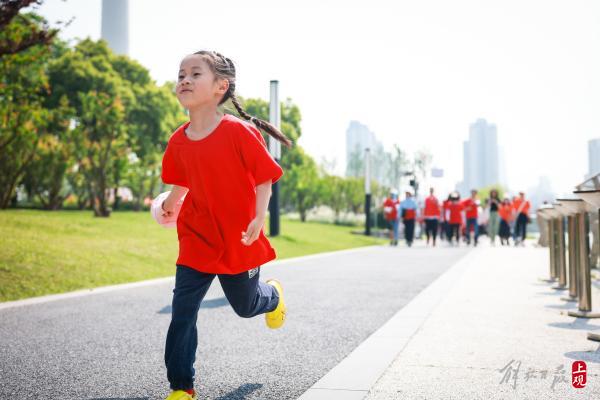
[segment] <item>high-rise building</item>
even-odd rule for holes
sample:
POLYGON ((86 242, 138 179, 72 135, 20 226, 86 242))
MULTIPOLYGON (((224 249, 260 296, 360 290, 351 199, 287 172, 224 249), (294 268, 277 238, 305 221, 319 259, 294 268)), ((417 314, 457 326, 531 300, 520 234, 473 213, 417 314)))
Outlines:
POLYGON ((589 166, 588 171, 588 177, 591 177, 599 173, 600 173, 600 138, 596 138, 588 141, 588 162, 589 166))
POLYGON ((500 180, 505 177, 504 172, 500 170, 500 155, 497 137, 497 128, 495 124, 490 124, 484 119, 478 119, 476 122, 470 125, 469 134, 469 139, 463 143, 463 180, 459 185, 458 189, 464 197, 468 195, 471 189, 476 189, 498 184, 507 184, 500 180))
POLYGON ((369 130, 367 126, 357 121, 351 121, 346 133, 346 176, 353 177, 362 177, 365 173, 365 149, 370 148, 370 174, 371 178, 380 184, 389 187, 398 187, 400 180, 400 175, 402 171, 393 167, 393 156, 385 151, 383 144, 378 141, 374 133, 369 130))
POLYGON ((129 15, 129 0, 102 0, 101 38, 107 41, 110 47, 116 54, 129 55, 129 29, 128 25, 129 15))
POLYGON ((370 131, 367 126, 357 121, 351 121, 346 133, 346 176, 357 176, 361 175, 363 170, 362 163, 364 159, 365 149, 369 148, 372 156, 373 155, 383 150, 383 145, 379 142, 377 140, 374 133, 370 131))

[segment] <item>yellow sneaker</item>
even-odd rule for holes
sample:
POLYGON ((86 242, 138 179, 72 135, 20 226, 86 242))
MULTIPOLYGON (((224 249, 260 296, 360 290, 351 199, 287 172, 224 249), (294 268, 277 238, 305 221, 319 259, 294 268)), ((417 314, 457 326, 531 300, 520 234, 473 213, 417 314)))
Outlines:
POLYGON ((177 391, 172 391, 170 395, 165 399, 167 400, 197 400, 197 396, 195 393, 193 396, 182 390, 175 390, 177 391))
POLYGON ((284 324, 286 315, 286 307, 283 295, 283 290, 281 285, 279 281, 272 279, 266 281, 266 283, 273 286, 277 291, 279 295, 279 302, 275 310, 272 311, 265 314, 265 318, 267 326, 272 329, 278 329, 284 324))

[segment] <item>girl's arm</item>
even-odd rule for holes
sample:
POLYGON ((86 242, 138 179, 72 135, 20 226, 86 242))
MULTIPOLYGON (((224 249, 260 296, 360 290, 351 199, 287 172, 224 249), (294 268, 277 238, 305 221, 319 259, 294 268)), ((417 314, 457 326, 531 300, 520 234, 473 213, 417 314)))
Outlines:
POLYGON ((162 205, 163 210, 166 216, 170 215, 173 211, 177 202, 187 193, 189 189, 182 186, 174 185, 169 195, 164 201, 162 205))
POLYGON ((272 192, 272 181, 268 179, 268 181, 256 186, 256 218, 261 218, 264 222, 268 208, 269 200, 271 196, 272 192))
POLYGON ((246 231, 242 233, 242 237, 241 242, 245 245, 249 246, 258 238, 264 223, 269 202, 272 192, 272 180, 268 180, 256 186, 256 216, 249 224, 246 231))

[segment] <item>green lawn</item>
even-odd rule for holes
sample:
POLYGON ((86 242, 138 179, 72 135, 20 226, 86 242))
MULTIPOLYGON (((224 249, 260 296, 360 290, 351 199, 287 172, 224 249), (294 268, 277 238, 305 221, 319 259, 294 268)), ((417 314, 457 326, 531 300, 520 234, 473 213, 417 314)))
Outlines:
MULTIPOLYGON (((32 210, 2 210, 0 216, 0 301, 6 301, 100 286, 168 276, 174 274, 174 266, 177 256, 177 237, 175 229, 165 229, 156 224, 148 212, 116 212, 109 218, 94 218, 91 211, 65 211, 51 212, 32 210)), ((370 238, 349 233, 353 228, 317 223, 303 223, 283 218, 281 222, 282 236, 270 239, 280 259, 328 251, 385 243, 385 240, 370 238)))

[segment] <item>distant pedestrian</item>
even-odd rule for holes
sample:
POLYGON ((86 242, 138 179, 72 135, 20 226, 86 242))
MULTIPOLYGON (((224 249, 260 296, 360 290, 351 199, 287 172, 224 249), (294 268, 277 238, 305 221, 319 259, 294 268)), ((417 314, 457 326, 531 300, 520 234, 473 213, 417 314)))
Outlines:
POLYGON ((489 212, 489 216, 487 228, 487 233, 490 239, 491 244, 494 245, 496 236, 499 230, 499 218, 498 213, 501 202, 498 192, 495 188, 490 191, 488 207, 489 212))
POLYGON ((407 191, 405 194, 405 198, 400 204, 401 216, 403 221, 405 238, 407 245, 411 247, 414 239, 415 223, 417 215, 417 205, 411 193, 407 191))
POLYGON ((398 199, 398 192, 394 189, 392 189, 389 196, 385 200, 383 206, 384 219, 387 221, 389 227, 390 233, 389 235, 390 239, 390 245, 397 246, 398 242, 399 219, 399 215, 398 211, 400 203, 398 199))
POLYGON ((447 198, 443 201, 442 205, 441 216, 441 226, 442 224, 441 237, 442 237, 449 242, 451 241, 451 234, 449 222, 450 210, 450 206, 451 202, 452 194, 449 194, 447 198))
POLYGON ((511 234, 511 230, 510 225, 513 219, 513 211, 511 201, 506 197, 500 205, 498 213, 500 218, 499 234, 501 245, 510 245, 509 241, 511 234))
POLYGON ((489 221, 489 199, 485 199, 483 204, 478 203, 478 216, 479 232, 479 236, 487 234, 488 225, 489 221))
POLYGON ((457 247, 460 243, 460 232, 463 221, 462 222, 462 218, 463 207, 460 201, 460 196, 456 191, 450 196, 450 201, 448 205, 448 209, 449 237, 449 242, 452 246, 452 239, 455 238, 457 247))
POLYGON ((524 192, 520 192, 518 197, 513 201, 513 205, 514 213, 516 219, 515 226, 515 245, 523 245, 526 237, 527 229, 527 225, 530 221, 529 214, 530 204, 528 200, 526 200, 524 192))
POLYGON ((473 189, 471 192, 471 196, 462 202, 462 206, 465 212, 466 222, 466 227, 465 236, 467 245, 471 245, 471 231, 472 229, 474 234, 473 243, 476 247, 478 243, 479 230, 478 217, 477 190, 473 189))
POLYGON ((425 199, 423 213, 423 217, 425 222, 426 242, 428 246, 431 238, 433 247, 437 246, 436 245, 436 241, 438 230, 438 225, 441 213, 440 203, 434 194, 434 189, 430 187, 430 195, 425 199))

